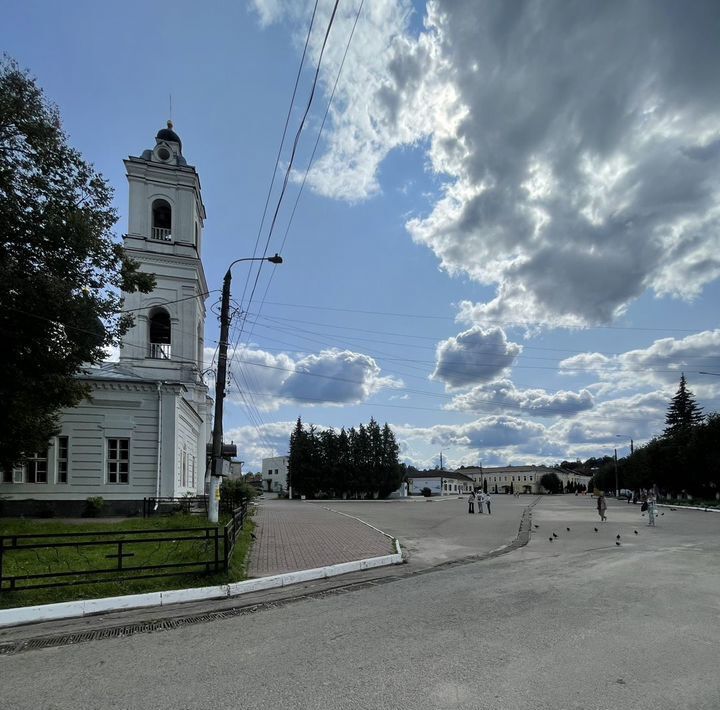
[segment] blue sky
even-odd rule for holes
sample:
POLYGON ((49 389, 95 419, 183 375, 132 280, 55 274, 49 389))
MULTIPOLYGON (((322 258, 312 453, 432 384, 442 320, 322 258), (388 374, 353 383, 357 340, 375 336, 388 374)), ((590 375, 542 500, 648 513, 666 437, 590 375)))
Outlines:
MULTIPOLYGON (((239 263, 233 273, 233 296, 247 316, 236 315, 225 429, 252 471, 263 456, 286 453, 289 433, 297 417, 321 427, 357 426, 371 417, 394 426, 405 461, 421 467, 437 465, 441 449, 447 466, 546 463, 628 451, 630 437, 639 445, 662 430, 666 405, 684 371, 700 405, 710 412, 719 407, 720 379, 699 371, 720 372, 720 283, 720 82, 720 7, 714 2, 559 3, 369 1, 363 5, 315 158, 293 218, 289 221, 361 1, 341 0, 321 65, 320 78, 275 230, 259 225, 314 3, 265 0, 241 2, 50 2, 6 0, 0 46, 32 73, 61 112, 70 141, 115 186, 119 236, 127 225, 127 187, 122 159, 150 147, 171 111, 186 159, 199 170, 207 212, 203 258, 209 284, 218 290, 229 261, 263 251, 283 254, 283 266, 262 268, 254 298, 248 300, 256 272, 239 263)), ((307 99, 333 2, 320 1, 279 167, 284 171, 307 99)), ((212 313, 207 323, 208 362, 212 362, 218 328, 212 313)))

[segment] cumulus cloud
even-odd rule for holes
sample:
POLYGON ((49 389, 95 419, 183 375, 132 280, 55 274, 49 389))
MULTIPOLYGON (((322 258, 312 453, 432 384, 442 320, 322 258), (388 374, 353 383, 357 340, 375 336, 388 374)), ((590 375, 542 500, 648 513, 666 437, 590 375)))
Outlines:
MULTIPOLYGON (((629 387, 652 386, 666 388, 677 383, 680 371, 720 371, 720 329, 693 334, 681 339, 667 338, 656 340, 647 348, 637 349, 614 355, 607 355, 599 353, 584 353, 562 360, 559 364, 560 372, 567 374, 576 374, 589 371, 594 373, 608 386, 596 390, 600 393, 629 387)), ((709 391, 714 392, 714 387, 710 382, 709 391)))
POLYGON ((306 406, 321 405, 341 405, 361 402, 382 389, 399 387, 403 383, 395 378, 382 376, 380 368, 372 357, 346 350, 332 349, 296 358, 286 354, 273 354, 262 350, 247 347, 229 353, 228 362, 229 379, 228 394, 231 401, 243 404, 249 395, 259 410, 267 411, 276 410, 282 405, 290 403, 300 403, 306 406))
MULTIPOLYGON (((423 146, 431 172, 443 176, 445 186, 429 212, 406 222, 411 238, 433 250, 445 270, 496 287, 496 297, 485 303, 465 304, 464 314, 475 322, 488 318, 569 326, 611 321, 648 288, 658 294, 692 299, 720 273, 720 86, 717 80, 720 50, 716 35, 720 5, 712 0, 681 4, 671 0, 645 0, 632 3, 500 2, 428 2, 422 31, 415 32, 410 1, 367 2, 339 89, 323 154, 309 180, 317 192, 348 200, 363 200, 379 190, 379 165, 397 146, 423 146)), ((279 0, 255 0, 266 22, 277 18, 288 7, 279 0)), ((344 45, 339 40, 327 59, 326 85, 331 82, 344 45)), ((338 39, 346 31, 355 10, 348 8, 338 22, 338 39)))
POLYGON ((569 417, 590 409, 594 406, 594 400, 592 395, 586 388, 576 392, 562 390, 552 393, 540 388, 518 389, 510 380, 504 379, 475 387, 471 391, 456 396, 445 408, 458 411, 470 411, 485 410, 491 407, 503 409, 518 410, 529 415, 540 416, 558 416, 569 417))
POLYGON ((399 386, 400 382, 390 377, 381 377, 380 368, 372 357, 345 350, 332 349, 323 351, 317 355, 309 355, 295 363, 294 371, 284 381, 280 393, 285 399, 303 401, 321 401, 326 403, 343 404, 363 401, 382 388, 399 386))
POLYGON ((456 336, 449 338, 438 345, 436 355, 436 367, 431 378, 445 383, 448 388, 459 388, 494 379, 500 373, 510 366, 522 350, 520 345, 508 341, 503 330, 497 327, 486 329, 479 326, 475 326, 456 336))

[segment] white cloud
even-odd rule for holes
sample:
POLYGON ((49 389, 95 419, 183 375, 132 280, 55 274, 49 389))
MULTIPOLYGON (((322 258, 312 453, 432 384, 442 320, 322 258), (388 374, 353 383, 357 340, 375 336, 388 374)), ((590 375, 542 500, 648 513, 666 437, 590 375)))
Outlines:
POLYGON ((520 345, 508 341, 503 330, 496 327, 486 329, 475 326, 454 337, 449 338, 438 345, 436 354, 437 364, 431 378, 445 383, 448 388, 458 388, 493 379, 510 366, 523 349, 520 345))
MULTIPOLYGON (((673 0, 649 0, 634 3, 496 2, 428 2, 424 28, 417 37, 410 34, 410 2, 366 2, 326 135, 326 148, 309 180, 317 192, 348 200, 364 199, 379 190, 379 165, 396 146, 426 144, 430 171, 447 176, 443 192, 428 214, 406 223, 413 240, 432 249, 448 274, 463 274, 497 289, 496 297, 487 303, 465 304, 467 317, 571 326, 610 321, 648 288, 658 294, 691 299, 720 274, 720 99, 716 70, 720 63, 720 44, 715 37, 720 5, 711 1, 680 5, 673 0)), ((338 19, 336 39, 328 56, 324 84, 333 80, 354 8, 338 19)), ((255 1, 266 21, 276 17, 285 4, 255 1)))
POLYGON ((510 380, 504 379, 475 387, 469 392, 455 396, 445 408, 449 410, 468 411, 495 409, 515 410, 534 416, 558 416, 569 417, 592 408, 594 404, 593 396, 586 388, 576 392, 562 390, 552 393, 540 388, 518 389, 510 380))
MULTIPOLYGON (((678 383, 681 371, 720 371, 720 329, 693 334, 681 339, 667 338, 656 340, 648 348, 636 349, 615 355, 607 355, 599 353, 584 353, 562 360, 559 364, 560 371, 566 374, 578 374, 584 371, 594 372, 606 386, 596 390, 600 394, 624 388, 652 387, 665 389, 678 383)), ((708 386, 709 393, 715 393, 711 382, 708 386)))
POLYGON ((273 354, 259 349, 247 347, 228 354, 228 398, 235 403, 244 403, 250 397, 260 411, 273 411, 286 404, 298 403, 304 406, 325 405, 340 405, 363 402, 381 389, 399 387, 403 383, 395 378, 382 376, 380 368, 372 357, 346 350, 332 349, 324 350, 319 353, 294 358, 287 354, 273 354))

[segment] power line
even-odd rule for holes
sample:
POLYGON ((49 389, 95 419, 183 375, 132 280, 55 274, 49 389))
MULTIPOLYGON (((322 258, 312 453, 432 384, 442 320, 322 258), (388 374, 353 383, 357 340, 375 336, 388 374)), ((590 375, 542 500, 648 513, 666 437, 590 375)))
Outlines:
MULTIPOLYGON (((355 18, 335 80, 317 136, 292 209, 288 220, 279 251, 283 251, 289 232, 311 168, 313 164, 314 160, 329 112, 335 95, 338 84, 364 3, 364 0, 361 0, 355 18)), ((267 283, 264 294, 258 307, 258 316, 261 312, 264 304, 276 270, 273 270, 267 283)), ((252 328, 247 340, 252 337, 252 328)))
MULTIPOLYGON (((321 306, 313 304, 307 304, 265 301, 266 305, 274 305, 289 308, 302 308, 311 310, 368 315, 388 316, 393 317, 418 319, 437 320, 456 323, 456 317, 427 314, 388 312, 384 311, 378 311, 321 306)), ((659 332, 679 332, 696 333, 702 328, 664 328, 600 325, 582 326, 582 330, 617 330, 659 332)), ((534 325, 546 325, 540 321, 534 321, 514 322, 495 319, 484 319, 484 322, 506 328, 523 327, 534 325)))
MULTIPOLYGON (((263 258, 267 253, 269 245, 285 193, 294 161, 300 137, 313 101, 323 57, 330 31, 332 27, 338 6, 339 0, 335 1, 325 34, 319 55, 307 104, 294 139, 290 157, 285 173, 282 187, 276 205, 263 252, 263 258)), ((260 262, 247 306, 248 310, 253 299, 263 264, 260 262)), ((239 336, 242 337, 242 328, 239 336)))
MULTIPOLYGON (((292 112, 305 58, 315 19, 318 1, 316 0, 314 6, 309 26, 307 32, 304 47, 296 76, 292 94, 289 104, 281 139, 276 157, 271 179, 267 194, 260 224, 258 230, 252 256, 256 258, 258 246, 265 220, 270 199, 274 185, 280 158, 285 141, 287 130, 292 112)), ((244 301, 246 291, 250 281, 251 267, 242 292, 240 303, 244 301)))

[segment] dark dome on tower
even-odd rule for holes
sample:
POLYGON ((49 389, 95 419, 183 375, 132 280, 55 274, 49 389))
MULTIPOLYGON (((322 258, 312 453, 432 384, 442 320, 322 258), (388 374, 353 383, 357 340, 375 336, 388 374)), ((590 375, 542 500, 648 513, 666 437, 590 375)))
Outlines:
POLYGON ((177 134, 172 130, 173 126, 172 121, 167 121, 167 127, 159 130, 156 136, 156 140, 170 141, 176 143, 180 146, 180 150, 182 150, 182 144, 181 140, 177 134))

